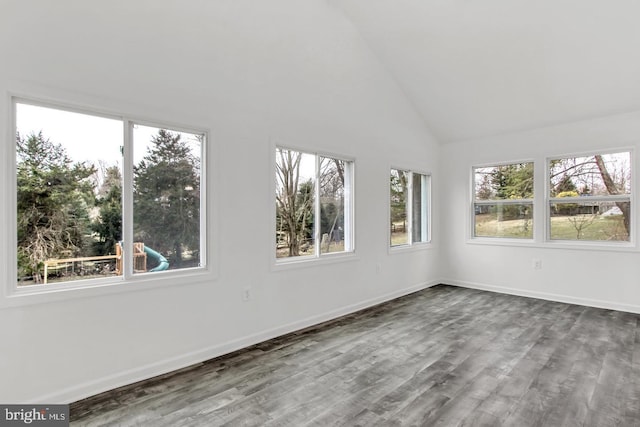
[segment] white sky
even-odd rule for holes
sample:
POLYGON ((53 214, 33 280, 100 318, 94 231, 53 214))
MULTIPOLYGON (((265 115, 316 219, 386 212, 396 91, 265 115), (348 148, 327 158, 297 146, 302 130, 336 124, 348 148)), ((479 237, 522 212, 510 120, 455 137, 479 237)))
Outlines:
MULTIPOLYGON (((123 140, 124 124, 121 120, 113 119, 21 103, 16 103, 16 129, 22 137, 42 131, 43 136, 52 142, 64 146, 68 156, 75 162, 87 161, 94 164, 101 159, 107 167, 117 165, 122 171, 122 159, 121 148, 124 144, 123 140)), ((147 153, 147 147, 153 136, 157 134, 159 128, 139 125, 134 125, 134 164, 138 163, 147 153)), ((182 135, 182 139, 190 142, 195 155, 200 157, 200 145, 194 134, 171 131, 182 135)))
POLYGON ((309 154, 303 153, 301 159, 300 165, 300 169, 299 183, 303 183, 308 181, 310 179, 315 182, 315 156, 309 154))
POLYGON ((121 166, 122 160, 120 148, 123 144, 123 121, 65 111, 24 104, 16 104, 16 129, 22 137, 42 131, 44 137, 56 144, 60 144, 64 146, 69 157, 75 161, 86 161, 93 162, 98 159, 104 160, 108 166, 117 165, 121 166))

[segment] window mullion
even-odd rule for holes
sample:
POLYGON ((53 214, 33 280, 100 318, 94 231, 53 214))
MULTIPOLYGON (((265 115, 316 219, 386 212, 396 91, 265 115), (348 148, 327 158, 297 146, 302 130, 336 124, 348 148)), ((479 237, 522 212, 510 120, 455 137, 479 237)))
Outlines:
POLYGON ((630 201, 630 194, 622 194, 620 195, 591 196, 565 197, 549 197, 548 199, 549 203, 577 203, 600 202, 626 202, 630 201))
POLYGON ((534 199, 490 199, 486 200, 474 200, 474 205, 495 205, 499 204, 504 205, 511 205, 530 204, 534 204, 534 199))
POLYGON ((407 190, 407 194, 405 198, 406 205, 407 219, 407 240, 409 245, 413 244, 413 207, 413 172, 409 171, 407 174, 408 178, 407 190))
POLYGON ((133 275, 133 176, 133 123, 125 119, 124 134, 124 145, 122 150, 123 172, 122 211, 122 256, 123 276, 124 280, 129 280, 133 275))
POLYGON ((421 241, 426 242, 430 240, 429 233, 428 214, 430 207, 428 204, 428 184, 426 175, 421 175, 421 204, 422 210, 420 214, 421 228, 421 234, 422 232, 421 241))
POLYGON ((354 219, 352 194, 353 166, 353 162, 345 162, 344 179, 345 179, 343 191, 344 191, 344 237, 344 250, 349 251, 353 250, 353 223, 354 219))
POLYGON ((320 186, 320 157, 316 153, 315 160, 314 199, 314 257, 320 257, 321 253, 321 219, 320 186))

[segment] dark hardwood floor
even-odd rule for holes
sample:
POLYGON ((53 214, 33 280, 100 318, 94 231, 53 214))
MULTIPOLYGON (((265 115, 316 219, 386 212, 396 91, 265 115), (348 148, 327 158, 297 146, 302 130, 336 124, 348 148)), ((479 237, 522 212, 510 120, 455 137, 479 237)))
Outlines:
POLYGON ((640 426, 640 315, 439 285, 346 317, 169 374, 71 404, 71 425, 213 426, 467 426, 640 426))

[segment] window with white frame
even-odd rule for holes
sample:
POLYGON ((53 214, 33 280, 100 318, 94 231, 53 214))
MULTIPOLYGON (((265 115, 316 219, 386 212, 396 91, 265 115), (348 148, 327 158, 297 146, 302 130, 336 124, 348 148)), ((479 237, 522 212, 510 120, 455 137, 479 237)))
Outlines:
POLYGON ((552 240, 618 242, 626 242, 630 240, 632 220, 631 207, 631 153, 627 151, 609 153, 600 153, 589 155, 569 156, 550 159, 548 163, 549 178, 548 185, 548 238, 552 240))
POLYGON ((339 253, 353 252, 353 161, 323 155, 308 153, 281 147, 275 149, 276 181, 276 257, 279 261, 318 257, 339 253))
POLYGON ((489 166, 473 167, 473 237, 480 237, 533 239, 533 220, 534 170, 532 162, 523 162, 489 166))
POLYGON ((390 176, 390 243, 392 247, 412 245, 419 243, 425 243, 429 241, 429 175, 405 170, 391 168, 390 176))
POLYGON ((16 255, 18 288, 44 284, 48 287, 79 281, 102 283, 106 280, 125 280, 135 275, 193 268, 204 266, 204 251, 203 166, 205 137, 203 133, 137 123, 121 117, 109 117, 31 102, 14 98, 16 141, 16 255))

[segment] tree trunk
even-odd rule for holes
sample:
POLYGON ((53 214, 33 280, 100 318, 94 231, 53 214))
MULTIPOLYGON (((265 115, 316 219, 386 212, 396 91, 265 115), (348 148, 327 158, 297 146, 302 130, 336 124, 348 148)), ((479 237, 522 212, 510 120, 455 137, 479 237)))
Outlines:
POLYGON ((326 251, 328 253, 330 248, 331 242, 333 239, 333 235, 338 218, 340 214, 340 211, 336 211, 336 214, 328 235, 326 251))
MULTIPOLYGON (((595 155, 594 158, 608 193, 611 195, 618 195, 619 192, 612 178, 608 171, 601 155, 595 155)), ((623 223, 628 236, 630 236, 630 202, 616 202, 616 206, 621 210, 623 217, 623 223)))
POLYGON ((175 260, 176 268, 181 268, 182 264, 182 246, 180 242, 179 242, 174 245, 175 255, 175 260))

